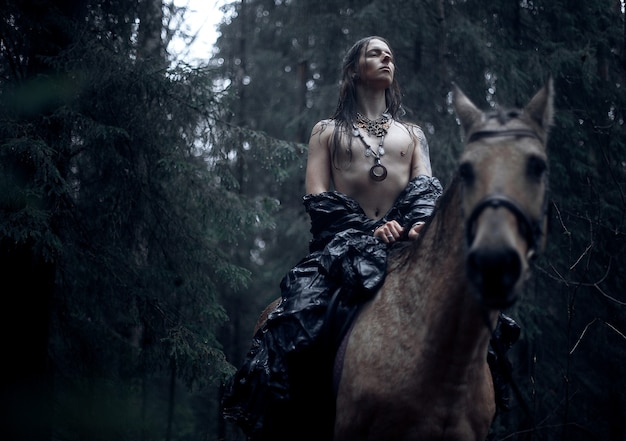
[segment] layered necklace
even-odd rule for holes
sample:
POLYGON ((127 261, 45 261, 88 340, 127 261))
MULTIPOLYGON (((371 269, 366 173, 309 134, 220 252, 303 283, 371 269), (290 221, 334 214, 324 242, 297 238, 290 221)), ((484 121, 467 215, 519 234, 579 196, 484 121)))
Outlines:
POLYGON ((385 136, 387 133, 391 124, 391 118, 389 114, 385 112, 380 117, 375 120, 371 120, 358 112, 356 116, 356 120, 353 124, 353 135, 361 140, 365 148, 365 157, 374 156, 374 164, 370 169, 369 174, 371 179, 378 182, 383 181, 387 176, 387 170, 385 166, 381 164, 381 158, 385 153, 383 145, 385 136), (369 135, 374 136, 380 139, 377 150, 373 150, 365 140, 359 128, 365 130, 369 135))

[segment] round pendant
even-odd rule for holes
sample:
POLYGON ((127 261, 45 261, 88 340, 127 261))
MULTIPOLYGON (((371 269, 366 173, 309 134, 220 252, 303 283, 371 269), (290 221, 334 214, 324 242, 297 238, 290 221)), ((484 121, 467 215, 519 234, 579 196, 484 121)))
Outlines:
POLYGON ((371 167, 369 174, 371 179, 378 182, 382 181, 386 178, 387 174, 387 169, 382 164, 378 163, 371 167))

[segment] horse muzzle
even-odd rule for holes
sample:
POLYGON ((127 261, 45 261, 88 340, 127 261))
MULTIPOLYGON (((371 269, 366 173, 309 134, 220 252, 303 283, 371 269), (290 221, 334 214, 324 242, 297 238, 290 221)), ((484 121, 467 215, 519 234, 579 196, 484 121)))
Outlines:
POLYGON ((508 247, 500 248, 476 248, 469 251, 466 262, 468 278, 475 289, 482 304, 486 307, 492 309, 504 309, 513 305, 518 298, 516 288, 521 277, 523 265, 519 253, 515 249, 508 247))
POLYGON ((467 275, 483 305, 491 309, 502 309, 512 306, 517 299, 517 287, 527 266, 526 256, 530 255, 529 250, 534 249, 534 243, 532 223, 518 205, 508 197, 500 194, 487 197, 476 206, 467 220, 466 225, 468 251, 466 258, 467 275), (511 222, 506 221, 507 214, 511 222))

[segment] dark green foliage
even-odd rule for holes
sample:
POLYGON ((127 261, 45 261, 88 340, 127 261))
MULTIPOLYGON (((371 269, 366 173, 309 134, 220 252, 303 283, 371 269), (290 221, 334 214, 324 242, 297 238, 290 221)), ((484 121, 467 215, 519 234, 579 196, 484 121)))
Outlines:
MULTIPOLYGON (((227 134, 238 131, 219 122, 224 111, 212 86, 214 72, 182 66, 168 68, 159 20, 155 39, 149 2, 3 2, 0 35, 2 40, 0 126, 0 258, 5 311, 16 319, 3 321, 2 333, 13 341, 6 349, 11 367, 1 386, 3 439, 103 439, 182 438, 197 422, 177 414, 189 412, 189 393, 218 387, 231 371, 216 335, 228 316, 219 300, 222 290, 239 290, 248 283, 250 272, 231 259, 229 249, 266 222, 269 211, 262 200, 248 199, 239 192, 238 176, 232 177, 229 157, 221 156, 216 144, 226 150, 227 134)), ((215 418, 209 428, 216 430, 215 418)))
POLYGON ((619 1, 382 1, 241 0, 227 4, 216 55, 203 67, 169 66, 162 24, 177 8, 160 8, 161 1, 0 1, 0 261, 5 317, 2 329, 10 362, 1 389, 3 424, 7 439, 239 439, 219 418, 218 388, 247 350, 256 316, 277 295, 281 277, 307 252, 309 221, 302 205, 307 140, 314 122, 331 115, 337 103, 340 58, 357 39, 371 34, 388 38, 394 50, 407 119, 422 125, 428 137, 434 173, 446 184, 454 173, 462 137, 448 100, 453 80, 479 105, 523 105, 551 74, 555 78, 557 114, 550 141, 551 225, 546 253, 536 261, 524 298, 510 313, 523 325, 522 339, 513 350, 515 378, 532 413, 528 417, 518 405, 495 420, 491 439, 546 440, 625 440, 626 395, 623 362, 626 358, 625 233, 626 202, 625 49, 624 15, 619 1))

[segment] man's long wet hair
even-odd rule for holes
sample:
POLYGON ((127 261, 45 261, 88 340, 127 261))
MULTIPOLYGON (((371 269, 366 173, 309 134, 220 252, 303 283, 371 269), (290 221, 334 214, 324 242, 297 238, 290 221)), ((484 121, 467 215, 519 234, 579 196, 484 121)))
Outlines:
MULTIPOLYGON (((376 39, 385 43, 389 48, 395 61, 391 47, 387 40, 378 36, 369 36, 358 41, 351 47, 344 57, 342 67, 342 77, 340 85, 340 90, 337 108, 331 118, 335 122, 335 126, 331 141, 332 163, 335 168, 341 168, 337 163, 337 149, 343 136, 351 133, 353 124, 356 120, 357 106, 356 84, 360 79, 359 62, 361 54, 365 52, 371 40, 376 39)), ((394 120, 399 121, 405 112, 402 108, 400 88, 395 73, 392 82, 385 92, 387 112, 394 120)), ((348 153, 351 158, 352 136, 348 136, 348 153)), ((413 138, 412 132, 409 132, 413 138)))

